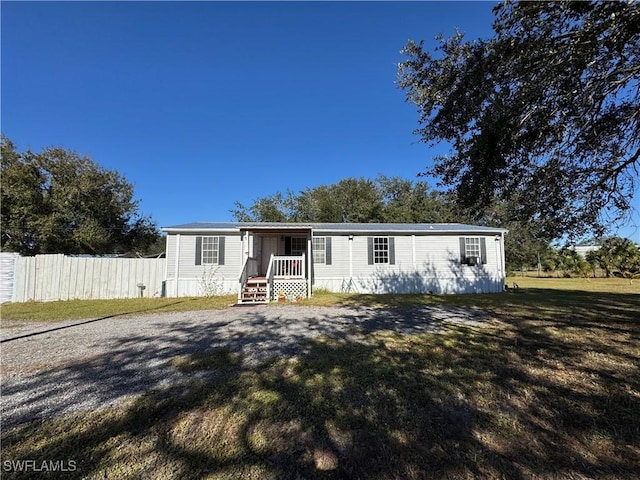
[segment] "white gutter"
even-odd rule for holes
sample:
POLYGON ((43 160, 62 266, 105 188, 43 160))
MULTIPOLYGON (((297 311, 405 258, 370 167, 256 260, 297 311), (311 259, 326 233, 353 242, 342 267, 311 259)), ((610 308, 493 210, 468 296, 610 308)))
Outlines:
POLYGON ((484 229, 470 230, 459 230, 425 229, 417 229, 413 230, 403 229, 353 229, 347 230, 337 229, 323 229, 317 228, 313 231, 318 235, 326 235, 330 234, 347 236, 355 234, 362 235, 364 234, 372 236, 383 234, 410 235, 440 235, 444 234, 451 235, 494 235, 507 233, 509 230, 502 229, 482 230, 484 229))
POLYGON ((178 229, 170 228, 161 228, 161 231, 165 232, 169 234, 176 234, 185 233, 189 234, 210 233, 239 233, 239 229, 235 228, 217 228, 213 229, 201 228, 194 229, 188 228, 176 228, 178 229))

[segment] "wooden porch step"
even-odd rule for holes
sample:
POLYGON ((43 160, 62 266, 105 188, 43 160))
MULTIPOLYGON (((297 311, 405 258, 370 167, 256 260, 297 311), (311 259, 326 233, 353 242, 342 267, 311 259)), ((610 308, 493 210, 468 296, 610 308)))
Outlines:
POLYGON ((247 304, 268 303, 267 294, 267 282, 265 277, 254 277, 247 280, 247 282, 243 289, 240 299, 240 303, 247 304))
POLYGON ((240 299, 240 304, 266 304, 268 303, 266 299, 266 297, 248 298, 244 297, 240 299))
POLYGON ((253 298, 264 297, 266 300, 267 292, 265 291, 248 291, 244 290, 242 293, 242 298, 253 298))

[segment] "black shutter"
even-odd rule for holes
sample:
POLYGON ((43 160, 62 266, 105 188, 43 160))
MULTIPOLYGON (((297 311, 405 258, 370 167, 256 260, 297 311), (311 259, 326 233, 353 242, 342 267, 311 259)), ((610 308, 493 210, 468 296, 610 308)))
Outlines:
POLYGON ((219 236, 218 247, 218 265, 224 265, 225 263, 225 237, 221 236, 220 238, 219 236))
POLYGON ((330 237, 325 237, 325 264, 328 265, 332 265, 332 244, 331 242, 332 238, 330 237))
POLYGON ((395 265, 395 238, 393 237, 389 237, 388 242, 389 252, 389 264, 391 265, 395 265))
POLYGON ((195 265, 201 265, 202 263, 202 237, 197 235, 196 239, 195 260, 195 265))
POLYGON ((487 262, 487 256, 486 241, 485 237, 480 239, 481 259, 481 264, 486 264, 487 262))
POLYGON ((368 262, 369 266, 374 264, 373 243, 373 237, 369 237, 367 238, 368 256, 368 262))
POLYGON ((285 242, 285 255, 291 255, 292 251, 292 237, 288 236, 284 238, 285 242))
POLYGON ((460 237, 459 242, 460 240, 460 260, 461 264, 465 264, 466 262, 465 242, 465 238, 464 237, 460 237))

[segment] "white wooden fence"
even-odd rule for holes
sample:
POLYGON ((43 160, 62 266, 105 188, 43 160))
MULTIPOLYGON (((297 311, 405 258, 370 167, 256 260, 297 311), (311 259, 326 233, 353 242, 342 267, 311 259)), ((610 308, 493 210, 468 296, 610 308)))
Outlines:
POLYGON ((160 296, 162 292, 162 285, 165 273, 165 259, 141 259, 76 257, 55 254, 51 255, 38 255, 31 257, 18 257, 15 261, 13 280, 13 292, 11 300, 15 302, 33 301, 48 301, 78 299, 107 299, 136 297, 140 295, 139 285, 144 285, 143 295, 147 297, 160 296))
POLYGON ((19 259, 19 254, 11 252, 0 252, 0 303, 11 301, 13 298, 14 284, 15 264, 18 257, 19 259))

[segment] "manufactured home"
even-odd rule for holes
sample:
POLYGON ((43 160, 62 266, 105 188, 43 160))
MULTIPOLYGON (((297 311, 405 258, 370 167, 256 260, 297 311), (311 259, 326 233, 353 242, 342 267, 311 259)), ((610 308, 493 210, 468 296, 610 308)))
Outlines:
POLYGON ((326 223, 193 223, 163 228, 167 235, 164 295, 171 297, 237 293, 239 303, 264 303, 283 298, 294 300, 312 296, 314 290, 322 289, 337 292, 386 293, 491 293, 504 291, 505 277, 504 229, 462 224, 374 224, 326 223))

